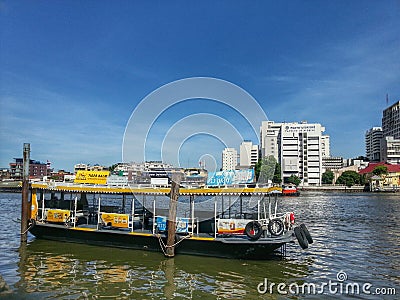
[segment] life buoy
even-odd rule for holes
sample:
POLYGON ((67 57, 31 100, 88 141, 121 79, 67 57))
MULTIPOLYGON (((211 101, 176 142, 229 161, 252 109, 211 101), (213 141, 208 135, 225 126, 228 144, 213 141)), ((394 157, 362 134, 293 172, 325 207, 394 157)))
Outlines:
POLYGON ((283 234, 284 230, 284 224, 282 220, 280 219, 273 219, 269 221, 268 225, 268 229, 271 234, 271 235, 275 236, 279 236, 283 234))
POLYGON ((262 233, 262 228, 261 224, 256 221, 252 221, 248 223, 247 223, 245 227, 245 232, 248 237, 252 240, 257 240, 261 237, 262 233))
POLYGON ((295 217, 294 212, 291 212, 289 216, 291 217, 289 217, 290 219, 290 223, 293 225, 295 222, 295 217))
POLYGON ((305 224, 301 224, 300 227, 304 233, 305 236, 309 244, 312 244, 313 242, 313 240, 310 233, 309 232, 305 224))
POLYGON ((298 226, 294 228, 294 232, 299 244, 302 248, 303 249, 307 249, 308 247, 308 242, 306 237, 305 236, 304 232, 300 226, 298 226))

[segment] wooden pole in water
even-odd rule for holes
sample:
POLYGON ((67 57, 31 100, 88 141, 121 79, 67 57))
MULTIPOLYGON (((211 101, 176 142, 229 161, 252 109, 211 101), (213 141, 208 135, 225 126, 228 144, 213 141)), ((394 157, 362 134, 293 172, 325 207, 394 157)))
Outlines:
POLYGON ((29 217, 29 174, 30 152, 30 143, 23 143, 23 170, 22 191, 21 214, 21 242, 27 242, 27 236, 29 217))
POLYGON ((167 241, 166 256, 170 257, 174 257, 174 248, 176 228, 176 223, 177 205, 179 196, 179 192, 181 179, 181 173, 175 173, 172 175, 172 179, 170 195, 169 214, 167 222, 167 226, 168 230, 167 235, 167 241))

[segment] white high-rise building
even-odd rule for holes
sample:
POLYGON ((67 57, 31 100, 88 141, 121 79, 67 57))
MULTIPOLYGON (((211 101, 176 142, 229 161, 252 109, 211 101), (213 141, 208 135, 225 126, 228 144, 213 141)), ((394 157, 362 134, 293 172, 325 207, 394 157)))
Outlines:
POLYGON ((258 161, 258 146, 253 144, 251 141, 243 141, 240 146, 240 156, 239 154, 240 160, 240 167, 255 167, 258 161))
POLYGON ((365 137, 366 153, 366 157, 371 161, 381 161, 381 144, 383 136, 383 132, 381 127, 374 127, 372 128, 366 132, 365 137))
POLYGON ((326 158, 330 157, 330 136, 328 135, 325 135, 321 136, 321 147, 322 155, 323 159, 325 156, 326 158))
POLYGON ((392 164, 400 164, 400 139, 395 139, 391 136, 385 136, 387 137, 383 138, 381 143, 382 149, 381 154, 382 152, 382 161, 392 164))
POLYGON ((329 137, 322 134, 325 130, 323 126, 317 123, 309 124, 306 122, 299 123, 295 122, 289 123, 276 123, 272 121, 264 121, 261 127, 261 152, 264 157, 273 155, 281 165, 282 177, 284 181, 292 175, 298 176, 302 181, 301 185, 320 185, 322 173, 322 156, 330 156, 330 150, 329 137))
POLYGON ((227 171, 231 170, 235 170, 236 166, 237 166, 238 154, 236 149, 234 148, 225 148, 222 153, 222 170, 227 171))
POLYGON ((275 123, 272 121, 263 121, 260 129, 261 153, 261 157, 266 157, 271 155, 274 156, 277 161, 279 161, 279 148, 278 150, 279 142, 279 136, 281 129, 281 123, 275 123))

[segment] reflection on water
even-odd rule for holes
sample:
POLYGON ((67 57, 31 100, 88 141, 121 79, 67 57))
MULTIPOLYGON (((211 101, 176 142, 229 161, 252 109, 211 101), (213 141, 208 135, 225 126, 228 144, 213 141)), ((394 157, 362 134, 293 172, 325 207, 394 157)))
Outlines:
MULTIPOLYGON (((259 295, 256 288, 265 278, 274 283, 320 283, 335 279, 339 271, 344 270, 352 282, 369 282, 376 287, 396 287, 399 294, 400 270, 400 199, 399 195, 314 193, 303 193, 302 197, 281 199, 283 210, 294 210, 298 223, 306 223, 315 241, 310 248, 304 251, 296 244, 287 245, 287 258, 267 261, 253 261, 233 260, 180 255, 172 259, 167 259, 160 253, 120 249, 41 240, 35 240, 31 235, 28 244, 19 246, 19 224, 15 221, 19 216, 20 196, 15 194, 0 194, 0 224, 10 224, 1 230, 0 247, 1 254, 0 273, 13 291, 12 295, 0 295, 0 297, 15 299, 95 299, 99 298, 144 299, 172 299, 179 298, 196 299, 200 298, 213 299, 259 299, 269 296, 273 298, 286 298, 275 293, 271 295, 259 295)), ((302 298, 308 295, 300 295, 293 298, 302 298)))
POLYGON ((307 274, 307 266, 288 261, 278 260, 254 262, 209 258, 181 255, 171 259, 164 258, 161 254, 141 251, 118 249, 40 240, 36 240, 27 245, 22 245, 19 249, 20 260, 18 268, 20 280, 15 286, 19 295, 27 293, 46 295, 50 293, 52 297, 69 298, 90 297, 95 295, 103 297, 110 296, 116 296, 127 299, 158 298, 172 299, 176 297, 191 298, 239 298, 248 299, 256 296, 256 286, 266 277, 276 280, 290 280, 307 274))

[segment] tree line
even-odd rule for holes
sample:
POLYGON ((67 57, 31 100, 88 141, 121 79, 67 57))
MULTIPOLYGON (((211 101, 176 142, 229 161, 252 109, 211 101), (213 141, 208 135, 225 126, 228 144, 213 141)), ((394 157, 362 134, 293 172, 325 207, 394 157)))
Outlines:
MULTIPOLYGON (((281 169, 280 165, 272 155, 259 160, 255 167, 255 173, 256 179, 258 183, 266 183, 271 182, 275 184, 282 184, 281 169)), ((364 185, 369 181, 365 174, 361 175, 355 171, 345 171, 339 176, 334 183, 334 173, 330 170, 328 170, 322 174, 322 184, 333 184, 344 185, 350 187, 354 185, 364 185)), ((372 174, 379 176, 386 175, 388 174, 388 170, 386 166, 378 166, 374 168, 372 174)), ((301 179, 297 175, 292 175, 288 178, 285 178, 285 184, 293 184, 297 186, 301 183, 301 179)))

